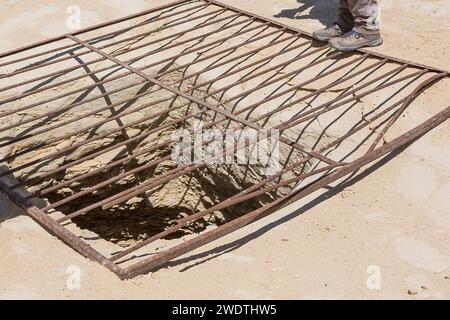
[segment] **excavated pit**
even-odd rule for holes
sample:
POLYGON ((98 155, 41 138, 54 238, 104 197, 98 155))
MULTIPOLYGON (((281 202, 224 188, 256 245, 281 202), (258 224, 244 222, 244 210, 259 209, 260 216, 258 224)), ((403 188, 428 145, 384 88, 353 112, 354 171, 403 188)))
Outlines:
MULTIPOLYGON (((261 163, 241 165, 235 161, 231 164, 222 164, 212 163, 200 169, 176 178, 110 209, 97 208, 72 220, 79 228, 89 230, 106 240, 126 247, 159 233, 176 223, 180 219, 199 211, 207 209, 218 203, 263 180, 265 167, 261 163)), ((183 129, 190 130, 194 127, 194 121, 206 123, 217 119, 220 115, 200 107, 193 102, 186 106, 111 135, 106 138, 89 143, 57 159, 20 172, 20 179, 32 177, 106 149, 127 139, 140 135, 153 129, 168 126, 132 143, 103 154, 91 160, 82 162, 46 179, 27 190, 33 193, 63 183, 67 185, 41 197, 49 203, 55 203, 140 166, 170 156, 174 147, 173 143, 163 148, 157 147, 160 142, 169 139, 175 130, 183 129), (82 179, 71 182, 74 177, 86 175, 95 170, 123 157, 141 153, 142 154, 113 168, 82 179), (175 126, 169 123, 189 113, 195 113, 205 111, 201 116, 190 118, 175 126), (144 151, 153 148, 151 152, 144 151)), ((77 201, 72 201, 57 208, 57 212, 66 215, 138 185, 150 179, 165 174, 181 165, 170 159, 112 183, 87 194, 77 201)), ((211 226, 219 226, 240 216, 259 208, 292 190, 290 185, 223 210, 217 211, 191 223, 164 239, 172 239, 203 231, 211 226)), ((139 112, 132 117, 143 117, 185 104, 186 100, 176 96, 163 103, 159 103, 139 112)), ((63 145, 79 143, 99 134, 109 126, 104 125, 97 127, 88 134, 74 136, 61 143, 48 146, 47 151, 62 149, 63 145)), ((280 166, 283 167, 304 157, 299 151, 280 143, 280 166)), ((170 93, 163 91, 139 99, 140 105, 170 97, 170 93)), ((193 96, 203 96, 204 92, 192 89, 195 83, 185 80, 178 88, 186 92, 191 92, 193 96)), ((112 115, 118 110, 112 110, 93 117, 84 121, 98 121, 112 115)), ((309 163, 286 174, 284 178, 307 172, 309 163)), ((232 129, 238 125, 225 120, 222 125, 216 125, 212 128, 221 130, 232 129)), ((13 148, 12 154, 31 146, 26 144, 13 148)), ((121 122, 126 123, 132 120, 125 116, 120 118, 121 122)), ((163 82, 175 81, 176 77, 172 75, 163 82)), ((137 79, 133 76, 126 79, 132 83, 137 79)), ((216 104, 218 99, 211 97, 210 102, 216 104)), ((27 158, 31 159, 38 154, 30 154, 27 158)), ((40 149, 39 154, 45 154, 46 150, 40 149)), ((10 164, 16 166, 21 164, 17 162, 10 164)), ((129 95, 136 93, 130 90, 129 95)))

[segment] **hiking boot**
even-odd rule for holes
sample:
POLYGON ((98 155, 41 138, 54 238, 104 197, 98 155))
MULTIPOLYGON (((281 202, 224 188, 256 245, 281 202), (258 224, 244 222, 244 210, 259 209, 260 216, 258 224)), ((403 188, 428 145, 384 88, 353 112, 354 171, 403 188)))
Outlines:
POLYGON ((333 26, 313 32, 312 36, 316 39, 320 41, 329 41, 330 39, 342 36, 344 32, 341 27, 337 24, 334 24, 333 26))
POLYGON ((383 41, 379 33, 369 34, 365 34, 352 30, 340 37, 331 39, 329 42, 332 47, 340 51, 353 51, 363 47, 373 47, 381 45, 383 41))

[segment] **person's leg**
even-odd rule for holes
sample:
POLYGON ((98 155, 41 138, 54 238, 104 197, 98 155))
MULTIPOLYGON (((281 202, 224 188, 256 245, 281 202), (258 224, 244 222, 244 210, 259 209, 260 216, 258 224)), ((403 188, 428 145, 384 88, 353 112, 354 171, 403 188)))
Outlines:
POLYGON ((354 25, 354 19, 349 6, 349 0, 340 0, 340 5, 338 11, 338 16, 336 22, 331 26, 314 32, 313 35, 314 38, 321 41, 328 41, 333 38, 341 36, 352 29, 354 25))
POLYGON ((354 30, 360 33, 371 34, 380 34, 379 7, 378 0, 352 0, 350 4, 351 6, 351 13, 354 17, 354 30))
POLYGON ((364 47, 372 47, 381 45, 383 42, 380 33, 379 11, 378 0, 348 0, 349 9, 354 17, 354 26, 351 31, 340 37, 330 39, 330 45, 338 50, 345 51, 352 51, 364 47))
POLYGON ((341 27, 344 32, 344 33, 350 31, 354 26, 355 20, 351 10, 354 6, 354 0, 340 0, 340 5, 338 9, 338 13, 337 24, 341 27))

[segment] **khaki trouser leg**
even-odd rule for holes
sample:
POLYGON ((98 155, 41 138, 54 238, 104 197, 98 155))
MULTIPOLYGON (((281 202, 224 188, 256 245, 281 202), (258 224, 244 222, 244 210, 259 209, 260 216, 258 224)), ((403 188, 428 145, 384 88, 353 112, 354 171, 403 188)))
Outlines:
POLYGON ((374 34, 379 33, 380 28, 379 13, 379 7, 378 0, 341 0, 340 3, 338 22, 344 30, 353 27, 357 32, 369 34, 374 34))

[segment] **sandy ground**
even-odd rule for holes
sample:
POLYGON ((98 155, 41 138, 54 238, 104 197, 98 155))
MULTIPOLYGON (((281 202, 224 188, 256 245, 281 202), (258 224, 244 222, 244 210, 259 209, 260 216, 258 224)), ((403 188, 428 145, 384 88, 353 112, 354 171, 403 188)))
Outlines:
MULTIPOLYGON (((376 166, 376 171, 368 173, 342 189, 315 194, 272 216, 202 248, 174 262, 167 268, 123 283, 102 267, 83 258, 43 230, 13 206, 0 193, 0 298, 81 298, 85 299, 106 298, 146 299, 165 298, 199 299, 210 298, 244 299, 355 298, 426 298, 441 299, 450 298, 450 145, 450 123, 447 122, 424 137, 394 159, 376 166), (69 286, 74 270, 71 265, 81 269, 80 289, 69 286), (372 290, 366 284, 380 274, 380 288, 372 290)), ((446 1, 407 1, 397 2, 384 0, 382 4, 384 45, 376 50, 383 53, 447 69, 450 50, 450 4, 446 1)), ((39 0, 30 5, 20 1, 3 1, 0 5, 0 48, 4 51, 65 32, 66 8, 75 3, 83 9, 83 27, 168 2, 164 1, 132 1, 124 7, 123 1, 53 1, 39 0)), ((231 4, 309 31, 332 21, 335 1, 228 1, 231 4)), ((435 99, 449 100, 448 92, 435 99)), ((430 107, 435 102, 430 95, 430 107)))

